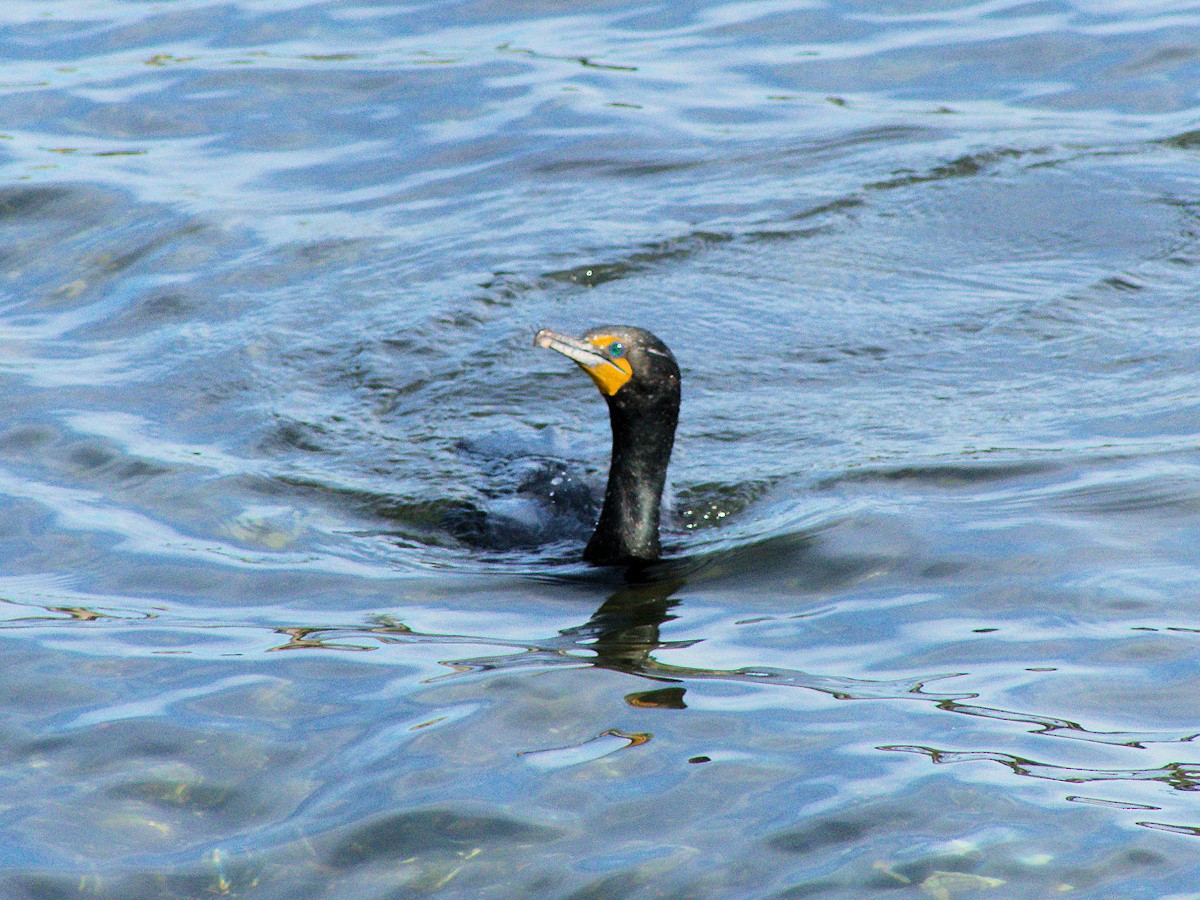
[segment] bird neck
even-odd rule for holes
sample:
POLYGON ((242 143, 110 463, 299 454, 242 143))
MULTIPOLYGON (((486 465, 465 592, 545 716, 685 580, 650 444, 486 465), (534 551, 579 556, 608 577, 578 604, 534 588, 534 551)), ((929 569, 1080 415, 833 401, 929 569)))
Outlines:
POLYGON ((660 553, 659 535, 660 507, 678 414, 677 399, 673 406, 670 402, 629 406, 615 402, 609 403, 613 439, 612 458, 602 511, 595 531, 584 552, 584 560, 605 564, 657 559, 660 553))

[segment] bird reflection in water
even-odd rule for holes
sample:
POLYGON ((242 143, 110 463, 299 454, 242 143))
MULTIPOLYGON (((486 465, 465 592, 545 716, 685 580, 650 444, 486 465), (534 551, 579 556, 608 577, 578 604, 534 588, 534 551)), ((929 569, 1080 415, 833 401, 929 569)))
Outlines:
POLYGON ((680 601, 671 597, 684 583, 679 579, 663 582, 631 582, 618 589, 595 611, 587 623, 564 632, 564 636, 571 636, 577 645, 584 642, 595 654, 594 665, 600 668, 652 678, 666 678, 671 676, 653 674, 659 664, 651 655, 663 646, 688 647, 693 641, 665 643, 660 639, 660 625, 674 618, 669 611, 680 601))

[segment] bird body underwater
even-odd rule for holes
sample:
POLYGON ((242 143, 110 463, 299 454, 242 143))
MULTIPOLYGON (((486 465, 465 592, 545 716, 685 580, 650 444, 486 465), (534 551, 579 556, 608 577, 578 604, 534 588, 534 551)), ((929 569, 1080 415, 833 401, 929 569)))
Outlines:
POLYGON ((677 425, 680 402, 680 370, 669 348, 647 330, 630 326, 605 326, 589 330, 579 339, 544 329, 536 333, 535 346, 556 350, 576 362, 590 376, 607 402, 612 433, 612 455, 604 501, 597 526, 583 553, 583 560, 600 565, 619 565, 653 561, 660 556, 659 528, 661 500, 677 425))

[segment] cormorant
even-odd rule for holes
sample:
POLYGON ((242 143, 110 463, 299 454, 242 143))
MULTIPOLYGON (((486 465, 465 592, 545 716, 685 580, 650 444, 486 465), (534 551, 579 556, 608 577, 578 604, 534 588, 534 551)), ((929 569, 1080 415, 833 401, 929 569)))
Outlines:
POLYGON ((590 329, 580 340, 545 329, 536 334, 534 345, 555 350, 575 361, 591 377, 608 403, 612 433, 612 455, 604 502, 596 528, 584 551, 583 560, 600 565, 626 564, 655 560, 660 556, 659 530, 660 504, 677 423, 680 401, 680 370, 669 348, 647 330, 629 326, 606 326, 590 329))

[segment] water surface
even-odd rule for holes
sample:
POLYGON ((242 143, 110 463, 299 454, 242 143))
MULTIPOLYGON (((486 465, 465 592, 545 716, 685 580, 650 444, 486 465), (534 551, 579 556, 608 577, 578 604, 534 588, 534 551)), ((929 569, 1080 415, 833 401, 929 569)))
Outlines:
POLYGON ((68 2, 9 2, 0 16, 0 618, 1 675, 0 884, 7 897, 864 897, 1184 896, 1200 881, 1200 471, 1196 275, 1200 254, 1200 5, 1181 2, 668 3, 68 2), (684 400, 663 536, 669 559, 641 581, 579 564, 608 462, 607 414, 593 387, 562 359, 530 346, 538 326, 578 332, 605 321, 650 327, 672 347, 684 372, 684 400))

